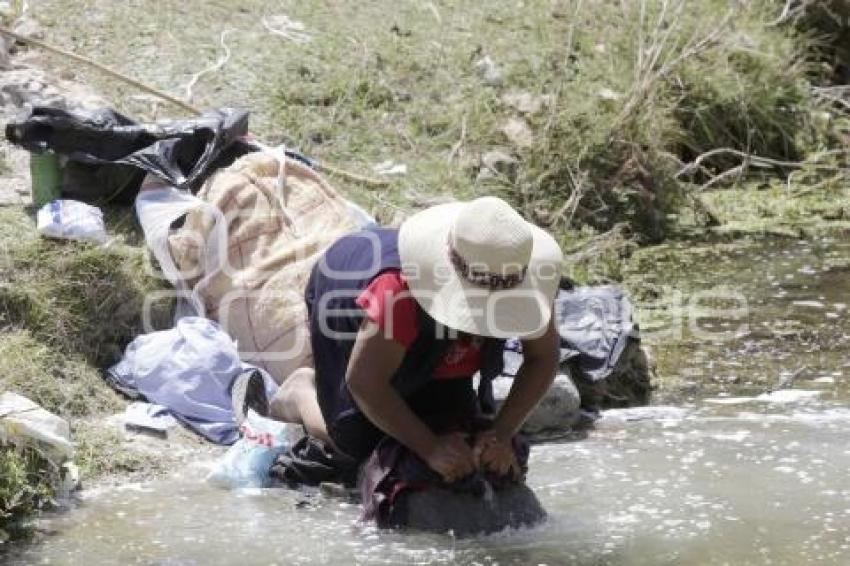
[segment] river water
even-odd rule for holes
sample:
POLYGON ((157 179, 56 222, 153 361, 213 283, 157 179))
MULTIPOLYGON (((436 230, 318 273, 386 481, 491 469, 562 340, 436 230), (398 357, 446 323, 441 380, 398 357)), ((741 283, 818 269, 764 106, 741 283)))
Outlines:
POLYGON ((747 298, 746 327, 713 314, 703 318, 708 327, 734 327, 733 339, 684 337, 665 346, 684 382, 711 383, 711 387, 684 389, 676 404, 608 411, 584 440, 543 444, 533 447, 528 480, 550 515, 543 526, 475 538, 382 532, 357 523, 359 507, 336 499, 281 490, 227 492, 203 484, 203 465, 190 466, 170 478, 86 493, 72 511, 44 520, 48 535, 13 558, 16 563, 87 564, 439 564, 761 564, 850 564, 850 387, 850 324, 847 319, 849 245, 841 240, 813 242, 757 243, 712 259, 698 275, 687 279, 691 288, 730 285, 747 298))

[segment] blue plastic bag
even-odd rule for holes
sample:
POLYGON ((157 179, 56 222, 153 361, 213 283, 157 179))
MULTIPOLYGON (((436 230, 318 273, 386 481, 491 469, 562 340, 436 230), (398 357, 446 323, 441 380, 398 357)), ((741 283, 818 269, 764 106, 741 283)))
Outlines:
POLYGON ((207 481, 226 488, 257 488, 270 487, 273 481, 268 473, 278 456, 289 450, 288 424, 265 418, 249 409, 245 420, 240 429, 242 437, 230 447, 208 476, 207 481))

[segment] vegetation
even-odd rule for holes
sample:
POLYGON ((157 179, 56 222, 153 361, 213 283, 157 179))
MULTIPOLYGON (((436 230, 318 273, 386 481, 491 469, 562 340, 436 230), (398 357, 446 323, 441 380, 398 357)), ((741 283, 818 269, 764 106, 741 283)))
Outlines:
POLYGON ((8 447, 0 447, 0 544, 12 537, 17 537, 28 534, 22 524, 34 511, 42 508, 53 495, 53 487, 56 481, 56 473, 50 464, 31 448, 15 449, 8 447))

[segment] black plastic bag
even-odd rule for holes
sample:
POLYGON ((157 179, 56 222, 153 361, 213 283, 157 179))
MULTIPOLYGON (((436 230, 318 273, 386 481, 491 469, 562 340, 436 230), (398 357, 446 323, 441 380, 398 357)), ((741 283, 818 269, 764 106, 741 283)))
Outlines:
POLYGON ((64 171, 63 196, 97 204, 111 203, 132 204, 145 175, 150 173, 179 188, 196 192, 209 174, 229 164, 241 155, 258 150, 255 146, 241 139, 248 131, 248 111, 225 108, 213 110, 197 118, 140 124, 110 109, 71 113, 57 108, 35 107, 26 119, 6 125, 6 139, 35 153, 50 150, 69 159, 64 171))

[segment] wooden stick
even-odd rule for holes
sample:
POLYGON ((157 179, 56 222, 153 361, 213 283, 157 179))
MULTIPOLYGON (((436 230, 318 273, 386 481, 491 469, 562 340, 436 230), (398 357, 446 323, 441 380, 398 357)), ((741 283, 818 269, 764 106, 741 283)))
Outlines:
POLYGON ((321 171, 332 175, 336 175, 347 179, 356 182, 374 186, 385 186, 389 185, 389 181, 387 180, 363 176, 331 165, 326 163, 313 160, 312 162, 315 167, 321 171))
POLYGON ((19 34, 0 25, 0 33, 11 37, 20 42, 38 47, 83 64, 93 67, 106 74, 129 84, 141 90, 158 97, 196 115, 203 114, 200 109, 163 91, 143 83, 107 66, 88 58, 30 37, 19 34))

